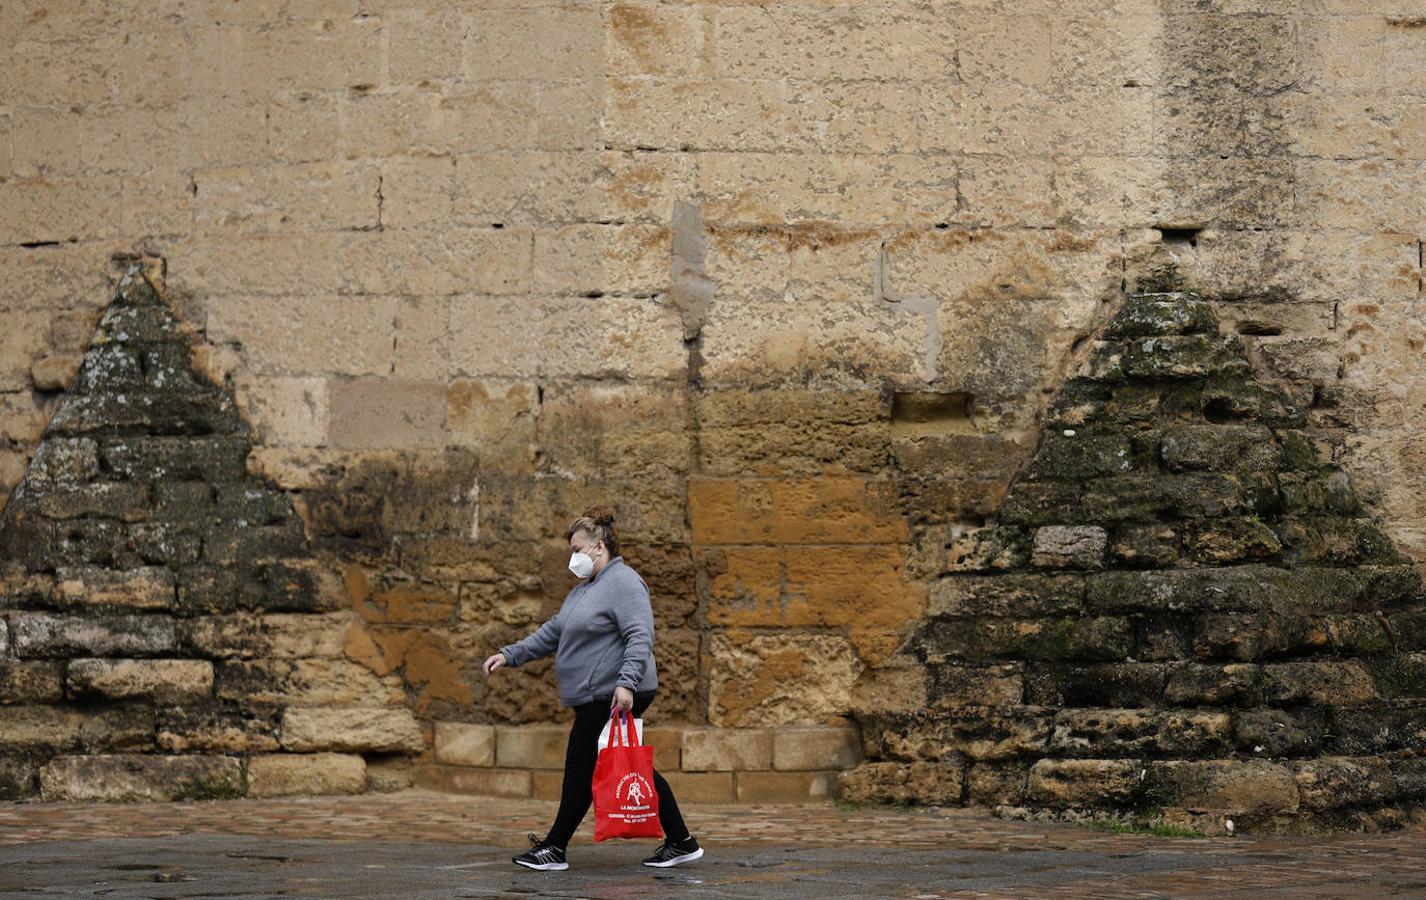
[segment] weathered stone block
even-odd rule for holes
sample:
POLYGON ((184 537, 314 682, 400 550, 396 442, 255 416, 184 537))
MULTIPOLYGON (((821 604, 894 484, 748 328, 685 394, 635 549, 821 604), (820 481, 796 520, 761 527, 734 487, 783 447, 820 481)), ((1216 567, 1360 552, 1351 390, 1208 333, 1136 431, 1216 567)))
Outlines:
POLYGON ((39 771, 48 757, 40 752, 20 750, 18 751, 0 752, 0 799, 8 801, 31 799, 39 796, 39 771))
POLYGON ((1217 317, 1212 306, 1196 294, 1183 292, 1132 294, 1127 297, 1104 332, 1108 338, 1128 338, 1161 335, 1211 333, 1217 330, 1217 317))
POLYGON ((176 602, 176 591, 173 573, 169 568, 149 567, 118 571, 91 566, 87 567, 61 567, 56 571, 58 596, 66 605, 81 606, 118 606, 145 609, 172 609, 176 602))
POLYGON ((1028 534, 1021 528, 991 526, 973 530, 955 539, 948 548, 945 569, 951 572, 989 572, 1019 568, 1030 559, 1030 543, 1028 534))
POLYGON ((1283 467, 1285 460, 1281 449, 1268 428, 1260 425, 1237 425, 1225 424, 1190 424, 1176 425, 1166 430, 1159 443, 1158 456, 1170 472, 1205 471, 1235 472, 1276 471, 1283 467))
POLYGON ((1265 709, 1244 710, 1233 714, 1233 739, 1238 749, 1246 753, 1267 758, 1277 758, 1315 754, 1321 746, 1326 725, 1326 712, 1320 709, 1305 708, 1297 710, 1265 709))
POLYGON ((136 481, 225 483, 243 478, 246 470, 246 459, 251 448, 251 438, 240 434, 229 435, 225 435, 105 437, 99 447, 99 453, 105 467, 120 477, 136 481))
POLYGON ((1379 757, 1320 757, 1315 759, 1292 762, 1292 768, 1299 792, 1301 805, 1304 809, 1321 810, 1344 806, 1379 804, 1392 799, 1396 792, 1396 784, 1387 760, 1379 757))
POLYGON ((769 481, 745 481, 702 479, 690 480, 687 487, 689 515, 695 541, 704 544, 835 543, 883 543, 903 541, 907 538, 906 522, 894 510, 894 502, 884 484, 860 477, 828 477, 813 479, 793 479, 769 481))
POLYGON ((531 797, 533 771, 526 769, 486 768, 473 768, 458 766, 430 765, 420 765, 414 768, 414 780, 418 786, 445 792, 486 796, 520 798, 531 797))
POLYGON ((859 731, 855 726, 837 727, 784 727, 773 730, 772 767, 779 771, 833 770, 850 768, 862 759, 862 749, 859 731))
POLYGON ((1265 664, 1263 670, 1265 700, 1271 703, 1287 704, 1304 703, 1319 705, 1360 703, 1374 699, 1377 695, 1369 672, 1361 662, 1356 660, 1321 660, 1288 662, 1265 664))
POLYGON ((496 764, 502 767, 542 769, 559 769, 564 767, 569 730, 565 727, 553 725, 523 725, 519 726, 497 726, 495 734, 496 764))
POLYGON ((1149 762, 1145 788, 1147 797, 1157 804, 1203 810, 1214 809, 1244 814, 1261 813, 1296 812, 1299 807, 1299 790, 1292 772, 1285 766, 1258 760, 1241 761, 1229 760, 1179 761, 1149 762))
POLYGON ((367 793, 391 793, 407 790, 415 786, 414 772, 415 766, 409 757, 398 755, 382 754, 366 759, 367 793))
POLYGON ((314 753, 310 754, 261 754, 250 757, 247 762, 248 791, 247 796, 256 798, 299 795, 357 794, 365 792, 367 787, 365 762, 361 756, 341 753, 314 753))
POLYGON ((495 730, 493 726, 456 722, 436 722, 434 732, 434 754, 437 763, 448 765, 490 767, 495 764, 495 730))
POLYGON ((1386 536, 1370 519, 1357 519, 1340 516, 1300 516, 1274 523, 1273 529, 1283 545, 1283 558, 1298 566, 1320 563, 1335 565, 1375 564, 1396 565, 1407 561, 1386 536))
POLYGON ((942 762, 866 762, 837 776, 842 799, 852 802, 875 803, 906 803, 948 805, 960 805, 964 791, 965 765, 961 760, 950 760, 942 762))
POLYGON ((1139 707, 1157 705, 1163 693, 1167 671, 1166 663, 1121 662, 1086 665, 1048 666, 1043 663, 1027 670, 1025 680, 1025 704, 1039 706, 1088 706, 1139 707))
POLYGON ((141 801, 174 800, 186 797, 229 797, 243 795, 242 765, 237 758, 222 756, 173 756, 134 754, 91 755, 89 756, 59 756, 51 760, 40 771, 41 795, 46 802, 67 801, 141 801))
POLYGON ((245 753, 271 752, 279 749, 278 730, 279 712, 277 708, 254 703, 226 706, 205 703, 194 706, 160 706, 156 712, 156 741, 160 748, 171 753, 245 753))
POLYGON ((27 614, 11 617, 13 653, 22 657, 65 657, 87 655, 103 656, 159 654, 173 650, 176 645, 175 621, 162 616, 112 615, 86 617, 27 614))
POLYGON ((836 772, 800 772, 736 771, 734 775, 737 801, 753 803, 794 803, 823 801, 834 795, 837 787, 836 772))
POLYGON ((1196 620, 1193 641, 1194 655, 1200 659, 1224 658, 1250 662, 1267 656, 1291 653, 1305 653, 1325 648, 1329 640, 1325 627, 1314 618, 1266 613, 1224 613, 1204 616, 1196 620))
POLYGON ((684 771, 725 771, 766 770, 772 768, 774 733, 765 729, 689 728, 684 730, 681 745, 681 766, 684 771))
POLYGON ((99 473, 99 449, 95 440, 88 438, 67 438, 51 436, 38 445, 25 475, 37 483, 64 481, 71 483, 87 481, 99 473))
POLYGON ((1354 705, 1332 705, 1327 707, 1327 727, 1322 735, 1329 752, 1347 755, 1365 755, 1404 750, 1417 755, 1426 749, 1426 717, 1421 699, 1378 701, 1354 705))
POLYGON ((969 802, 987 805, 1019 805, 1024 802, 1028 776, 1028 766, 1022 763, 978 763, 968 765, 966 772, 966 795, 969 802))
POLYGON ((1174 705, 1252 706, 1262 702, 1262 670, 1255 664, 1231 663, 1223 666, 1188 664, 1174 666, 1169 672, 1163 699, 1174 705))
POLYGON ((1140 791, 1142 764, 1134 759, 1088 759, 1066 760, 1041 759, 1030 768, 1026 794, 1027 801, 1044 805, 1070 807, 1124 805, 1132 803, 1140 791))
POLYGON ((1118 432, 1102 433, 1076 428, 1046 429, 1034 458, 1026 465, 1025 478, 1036 480, 1062 481, 1114 476, 1134 471, 1138 465, 1131 441, 1118 432))
POLYGON ((1098 568, 1102 566, 1108 538, 1105 529, 1095 526, 1048 526, 1037 529, 1034 533, 1030 564, 1043 568, 1098 568))
POLYGON ((693 773, 672 771, 662 772, 680 802, 701 803, 728 803, 737 800, 734 783, 734 772, 711 772, 693 773))
POLYGON ((952 709, 969 706, 1016 706, 1023 701, 1024 679, 1018 664, 983 666, 956 664, 942 664, 934 667, 929 675, 930 684, 928 702, 938 709, 952 709))
POLYGON ((679 771, 682 766, 682 757, 681 748, 683 727, 646 725, 645 729, 640 736, 643 743, 654 748, 654 767, 661 772, 679 771))
POLYGON ((215 666, 216 695, 219 699, 260 703, 295 703, 309 705, 348 705, 397 706, 407 702, 401 678, 393 674, 378 676, 367 668, 346 660, 301 659, 289 660, 256 659, 218 662, 215 666))
POLYGON ((352 752, 397 752, 418 753, 426 748, 419 725, 411 711, 404 708, 290 707, 284 711, 281 723, 281 741, 284 749, 299 752, 321 750, 352 752))
POLYGON ((840 715, 850 707, 853 687, 862 667, 850 643, 839 635, 732 631, 711 636, 709 648, 709 723, 729 727, 823 721, 830 716, 840 715))
POLYGON ((109 699, 144 698, 161 703, 183 703, 201 700, 211 696, 214 678, 212 663, 206 661, 169 659, 72 659, 66 667, 66 691, 76 697, 96 696, 109 699))
POLYGON ((43 660, 30 661, 10 660, 0 660, 0 704, 54 703, 63 698, 62 672, 63 662, 43 660))
POLYGON ((995 659, 1090 660, 1114 660, 1127 658, 1133 653, 1134 629, 1130 620, 1111 617, 1061 618, 1049 619, 935 619, 922 630, 928 652, 970 661, 986 661, 995 659))
POLYGON ((1210 566, 1275 558, 1282 550, 1282 543, 1272 529, 1259 519, 1244 517, 1225 517, 1188 523, 1184 530, 1184 545, 1190 558, 1210 566))
POLYGON ((563 772, 552 770, 531 770, 531 797, 534 799, 559 802, 563 792, 563 772))
POLYGON ((1009 574, 993 576, 955 575, 936 580, 930 585, 927 611, 929 615, 960 616, 1027 616, 1033 617, 1075 614, 1083 608, 1086 581, 1078 575, 1009 574))

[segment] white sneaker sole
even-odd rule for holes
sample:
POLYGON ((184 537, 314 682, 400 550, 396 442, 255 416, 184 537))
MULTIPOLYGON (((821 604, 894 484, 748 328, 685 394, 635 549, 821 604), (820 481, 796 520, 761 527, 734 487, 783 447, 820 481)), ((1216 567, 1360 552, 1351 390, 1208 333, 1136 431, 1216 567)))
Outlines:
POLYGON ((569 869, 568 863, 558 863, 536 864, 516 861, 516 864, 533 870, 542 871, 561 871, 569 869))
POLYGON ((690 853, 679 856, 663 862, 644 862, 644 866, 663 868, 672 867, 687 862, 697 860, 703 856, 704 851, 702 847, 690 853))

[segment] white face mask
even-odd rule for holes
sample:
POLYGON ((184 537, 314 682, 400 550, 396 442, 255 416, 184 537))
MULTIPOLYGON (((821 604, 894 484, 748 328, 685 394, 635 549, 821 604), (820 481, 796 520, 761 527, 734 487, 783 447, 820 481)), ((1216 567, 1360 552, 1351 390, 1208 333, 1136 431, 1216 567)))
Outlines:
POLYGON ((589 578, 593 571, 593 559, 586 553, 577 551, 573 553, 568 566, 571 572, 581 579, 589 578))

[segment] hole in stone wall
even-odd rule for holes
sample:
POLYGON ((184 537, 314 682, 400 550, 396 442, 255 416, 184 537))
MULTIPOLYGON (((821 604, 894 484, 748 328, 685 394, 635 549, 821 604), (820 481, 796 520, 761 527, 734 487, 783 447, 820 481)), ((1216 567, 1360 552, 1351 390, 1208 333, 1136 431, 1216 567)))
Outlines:
POLYGON ((972 393, 958 392, 898 392, 894 395, 891 414, 892 431, 912 436, 954 433, 973 433, 977 430, 973 421, 974 399, 972 393))
POLYGON ((1198 237, 1202 229, 1198 227, 1168 227, 1160 226, 1158 229, 1161 235, 1161 240, 1164 244, 1184 246, 1196 248, 1198 237))
POLYGON ((1233 421, 1237 416, 1232 404, 1226 398, 1213 398, 1203 405, 1203 416, 1210 422, 1219 424, 1233 421))
POLYGON ((1282 334, 1284 330, 1281 326, 1258 320, 1244 320, 1236 323, 1236 332, 1241 335, 1248 336, 1277 336, 1282 334))

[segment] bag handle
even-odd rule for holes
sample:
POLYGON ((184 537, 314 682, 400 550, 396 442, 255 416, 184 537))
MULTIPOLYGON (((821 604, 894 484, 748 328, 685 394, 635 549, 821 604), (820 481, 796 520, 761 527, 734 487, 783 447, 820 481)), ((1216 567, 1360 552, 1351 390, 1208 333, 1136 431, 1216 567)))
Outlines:
POLYGON ((621 710, 616 707, 611 710, 611 724, 609 746, 616 746, 635 747, 640 746, 639 736, 634 725, 634 718, 631 710, 627 715, 621 710))

